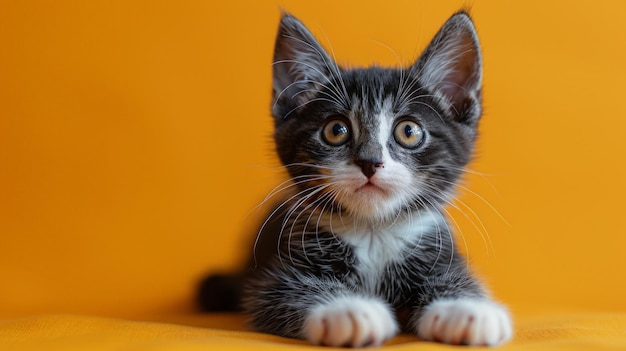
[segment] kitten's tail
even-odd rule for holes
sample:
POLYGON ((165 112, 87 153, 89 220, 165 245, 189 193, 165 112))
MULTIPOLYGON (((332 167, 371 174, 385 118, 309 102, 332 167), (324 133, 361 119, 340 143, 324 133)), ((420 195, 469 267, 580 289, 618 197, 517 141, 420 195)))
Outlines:
POLYGON ((230 275, 220 274, 215 274, 207 277, 201 281, 198 287, 197 303, 202 311, 213 312, 224 312, 241 311, 241 294, 244 276, 241 274, 234 274, 230 275))

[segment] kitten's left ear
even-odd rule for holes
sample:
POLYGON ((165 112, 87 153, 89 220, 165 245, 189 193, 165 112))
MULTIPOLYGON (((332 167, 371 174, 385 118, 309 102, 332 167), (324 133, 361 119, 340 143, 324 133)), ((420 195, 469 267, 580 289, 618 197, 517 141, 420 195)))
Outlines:
POLYGON ((464 12, 459 12, 451 17, 441 28, 419 59, 410 69, 418 79, 422 86, 440 96, 449 104, 450 112, 456 120, 472 123, 477 121, 481 113, 482 61, 479 42, 474 25, 469 15, 464 12))

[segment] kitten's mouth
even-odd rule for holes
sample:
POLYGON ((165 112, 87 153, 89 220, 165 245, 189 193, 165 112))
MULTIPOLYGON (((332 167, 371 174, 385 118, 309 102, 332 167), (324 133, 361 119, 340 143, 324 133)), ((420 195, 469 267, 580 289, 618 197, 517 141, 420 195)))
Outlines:
POLYGON ((356 189, 356 193, 363 192, 370 192, 374 191, 377 192, 386 193, 383 188, 382 188, 376 184, 369 180, 367 182, 356 189))

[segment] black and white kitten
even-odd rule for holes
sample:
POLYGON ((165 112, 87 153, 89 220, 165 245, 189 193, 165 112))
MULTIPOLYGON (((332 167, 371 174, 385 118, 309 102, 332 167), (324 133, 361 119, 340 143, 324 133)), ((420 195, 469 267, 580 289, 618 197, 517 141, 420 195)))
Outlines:
MULTIPOLYGON (((376 67, 353 69, 340 68, 302 23, 290 15, 283 15, 276 39, 273 70, 273 106, 276 149, 293 182, 283 187, 292 193, 272 211, 257 237, 257 258, 255 267, 246 274, 242 292, 232 291, 225 293, 234 302, 240 292, 245 311, 252 316, 252 325, 260 331, 306 340, 318 345, 358 347, 379 345, 396 334, 401 327, 423 339, 453 344, 500 345, 512 337, 511 321, 506 309, 491 300, 481 285, 469 272, 465 259, 457 252, 443 206, 450 203, 455 185, 471 157, 481 113, 481 52, 473 24, 467 13, 459 12, 446 22, 418 60, 408 68, 396 69, 376 67)), ((211 294, 214 285, 205 285, 204 294, 211 294)))

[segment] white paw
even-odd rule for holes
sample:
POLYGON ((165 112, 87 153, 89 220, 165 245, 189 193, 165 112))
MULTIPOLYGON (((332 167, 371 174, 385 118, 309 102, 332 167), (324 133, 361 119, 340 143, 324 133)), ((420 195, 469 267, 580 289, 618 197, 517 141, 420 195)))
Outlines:
POLYGON ((474 299, 451 299, 449 300, 437 300, 427 306, 418 323, 417 330, 419 338, 431 341, 437 341, 452 344, 464 344, 474 346, 495 346, 500 345, 511 339, 513 333, 511 320, 505 308, 491 301, 474 299))
POLYGON ((379 346, 397 333, 398 327, 389 307, 377 300, 354 297, 337 298, 331 302, 320 305, 312 310, 305 322, 303 331, 306 339, 313 344, 338 347, 356 347, 379 346))

